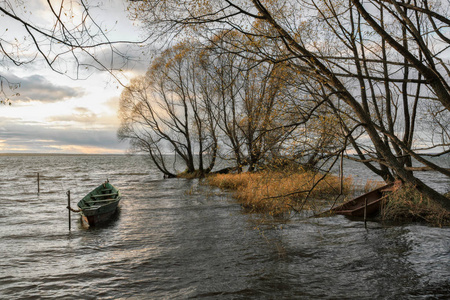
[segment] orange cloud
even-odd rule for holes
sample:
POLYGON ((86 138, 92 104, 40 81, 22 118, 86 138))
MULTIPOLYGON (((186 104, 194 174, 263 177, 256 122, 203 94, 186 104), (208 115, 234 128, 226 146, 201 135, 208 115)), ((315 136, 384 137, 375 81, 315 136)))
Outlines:
POLYGON ((54 151, 56 152, 71 153, 76 154, 123 154, 124 152, 123 150, 106 148, 93 146, 68 145, 63 145, 59 146, 53 145, 50 147, 58 151, 54 151))

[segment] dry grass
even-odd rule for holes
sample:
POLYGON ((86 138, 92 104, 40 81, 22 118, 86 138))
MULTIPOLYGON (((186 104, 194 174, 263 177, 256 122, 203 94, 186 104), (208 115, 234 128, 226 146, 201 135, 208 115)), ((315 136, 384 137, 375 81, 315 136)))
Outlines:
MULTIPOLYGON (((238 199, 242 206, 252 212, 264 212, 274 214, 279 214, 293 209, 300 210, 306 208, 311 208, 304 201, 307 196, 311 199, 322 199, 332 197, 339 194, 340 184, 339 177, 328 175, 321 181, 323 175, 311 172, 298 172, 288 173, 276 171, 263 171, 265 172, 234 174, 220 174, 209 176, 207 180, 209 184, 218 187, 235 191, 235 197, 238 199)), ((343 194, 347 194, 351 192, 353 187, 351 178, 345 178, 343 194)))
POLYGON ((386 182, 379 180, 367 180, 363 188, 363 193, 366 193, 381 187, 387 184, 386 183, 386 182))
POLYGON ((202 172, 198 170, 195 171, 190 173, 191 172, 184 171, 182 172, 177 174, 176 177, 179 178, 190 179, 201 178, 205 176, 206 175, 202 172))
MULTIPOLYGON (((340 186, 340 179, 336 176, 328 175, 321 179, 323 175, 307 171, 293 172, 264 171, 255 173, 227 174, 218 174, 207 176, 206 180, 208 184, 233 191, 235 197, 248 212, 261 212, 276 215, 293 210, 316 209, 316 205, 327 205, 326 200, 331 199, 339 194, 340 186), (309 201, 305 201, 308 196, 309 201)), ((413 187, 403 186, 391 194, 382 214, 382 219, 386 221, 404 222, 423 221, 438 226, 450 226, 450 213, 444 210, 437 204, 424 197, 413 187)), ((348 196, 355 192, 355 188, 351 177, 346 177, 344 181, 343 195, 348 196)), ((381 181, 368 181, 364 187, 363 191, 370 191, 386 184, 381 181)), ((446 196, 450 197, 450 193, 446 196)))
POLYGON ((404 185, 404 186, 391 194, 382 215, 383 220, 392 221, 424 221, 436 226, 450 226, 450 213, 442 208, 437 204, 419 193, 416 189, 410 186, 404 185))

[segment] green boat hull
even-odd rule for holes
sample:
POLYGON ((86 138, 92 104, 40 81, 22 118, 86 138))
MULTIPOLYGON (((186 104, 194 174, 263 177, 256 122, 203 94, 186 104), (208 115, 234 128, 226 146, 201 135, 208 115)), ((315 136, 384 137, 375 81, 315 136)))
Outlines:
POLYGON ((118 206, 121 199, 121 195, 119 190, 107 181, 102 184, 89 193, 81 200, 77 204, 80 210, 84 227, 85 226, 95 226, 101 223, 107 222, 116 211, 118 206))

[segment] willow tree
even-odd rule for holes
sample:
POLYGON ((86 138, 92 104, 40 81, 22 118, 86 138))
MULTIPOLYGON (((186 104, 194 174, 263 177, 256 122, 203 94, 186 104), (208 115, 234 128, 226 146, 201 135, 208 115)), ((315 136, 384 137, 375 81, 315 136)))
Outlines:
POLYGON ((249 47, 254 44, 251 37, 245 36, 234 30, 223 32, 206 43, 204 53, 204 63, 208 65, 209 85, 217 92, 211 103, 217 108, 217 121, 222 147, 221 152, 229 155, 234 162, 239 173, 245 165, 248 171, 257 170, 281 155, 285 142, 293 128, 286 129, 283 125, 290 124, 291 120, 287 118, 284 107, 288 94, 284 92, 286 88, 286 81, 292 71, 286 65, 273 63, 269 61, 261 62, 258 57, 248 51, 242 52, 242 46, 249 47))
POLYGON ((176 176, 177 170, 167 163, 173 157, 168 155, 174 153, 183 161, 186 172, 192 174, 197 172, 201 175, 210 172, 214 166, 216 159, 218 143, 216 133, 213 107, 209 104, 210 92, 207 85, 203 82, 205 71, 200 60, 200 53, 193 48, 187 43, 180 43, 164 52, 152 62, 146 76, 133 79, 130 85, 124 89, 120 99, 120 110, 121 126, 118 132, 119 139, 129 140, 135 150, 147 152, 160 170, 167 176, 176 176))
POLYGON ((238 167, 247 166, 249 171, 253 171, 261 167, 275 156, 285 140, 287 132, 282 127, 284 123, 282 116, 281 103, 282 97, 284 70, 283 66, 269 63, 254 65, 246 58, 234 58, 231 73, 237 75, 232 79, 232 83, 219 92, 223 96, 217 104, 221 107, 219 118, 219 125, 230 145, 238 167))
MULTIPOLYGON (((246 1, 151 1, 133 1, 132 7, 137 16, 153 29, 157 27, 175 31, 185 30, 190 33, 202 34, 206 39, 226 29, 239 31, 246 36, 255 36, 268 42, 260 44, 256 43, 252 48, 242 47, 242 51, 257 53, 261 61, 281 62, 290 64, 322 90, 326 105, 333 110, 338 119, 348 141, 347 145, 371 170, 388 181, 397 177, 450 210, 450 201, 420 180, 411 171, 411 157, 434 170, 450 176, 449 171, 435 164, 421 152, 425 149, 417 138, 417 123, 429 102, 435 103, 435 113, 443 117, 450 108, 450 90, 448 82, 449 68, 446 59, 449 39, 446 35, 449 24, 448 7, 440 8, 438 2, 431 3, 425 0, 412 2, 375 0, 362 3, 358 0, 339 2, 329 0, 265 1, 256 0, 246 1)), ((432 149, 445 153, 449 145, 444 135, 441 143, 434 141, 439 146, 432 149)))

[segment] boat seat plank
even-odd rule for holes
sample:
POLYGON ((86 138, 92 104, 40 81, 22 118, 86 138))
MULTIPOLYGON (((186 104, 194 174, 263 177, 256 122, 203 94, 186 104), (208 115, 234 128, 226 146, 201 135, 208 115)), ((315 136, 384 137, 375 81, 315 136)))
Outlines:
POLYGON ((90 202, 95 204, 98 203, 111 202, 116 200, 118 199, 111 198, 109 199, 97 200, 93 200, 93 202, 90 202))
POLYGON ((100 198, 113 196, 117 196, 119 194, 117 193, 111 193, 109 194, 96 194, 91 196, 91 198, 100 198))
POLYGON ((93 209, 97 209, 101 207, 101 205, 95 205, 91 206, 85 208, 91 210, 93 209))

